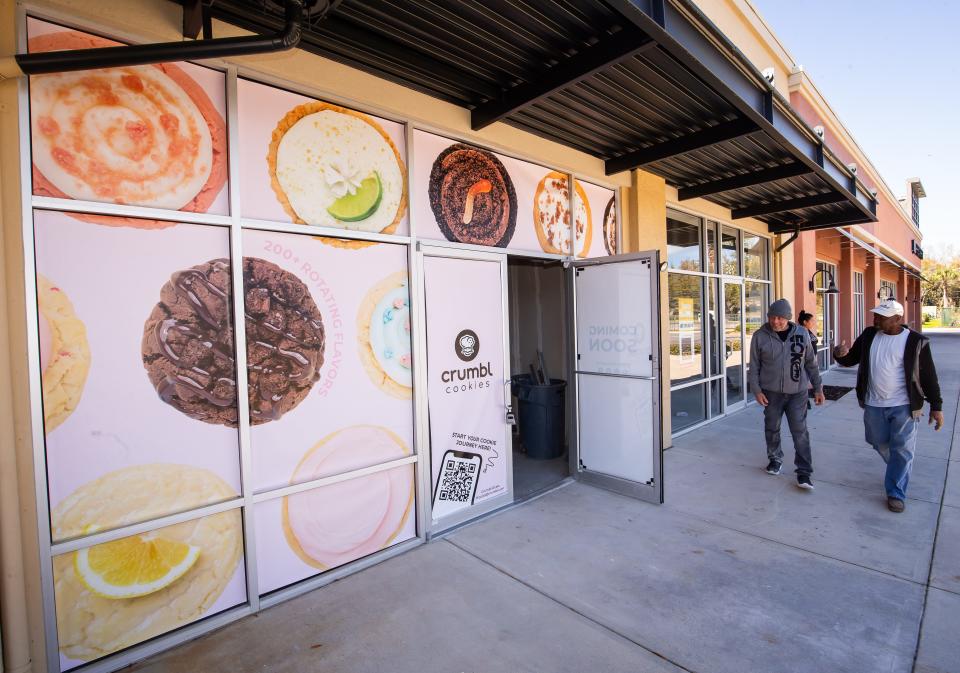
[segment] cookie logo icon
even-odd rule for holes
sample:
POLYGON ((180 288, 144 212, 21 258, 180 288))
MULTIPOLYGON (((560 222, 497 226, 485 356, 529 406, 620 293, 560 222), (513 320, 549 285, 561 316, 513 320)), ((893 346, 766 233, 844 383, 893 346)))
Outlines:
POLYGON ((454 344, 456 354, 463 362, 470 362, 476 357, 479 351, 479 338, 473 330, 465 329, 460 332, 457 336, 454 344))

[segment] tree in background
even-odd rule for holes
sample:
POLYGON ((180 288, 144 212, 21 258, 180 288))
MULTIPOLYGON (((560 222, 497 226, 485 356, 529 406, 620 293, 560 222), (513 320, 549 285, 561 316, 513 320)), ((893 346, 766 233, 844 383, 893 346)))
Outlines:
POLYGON ((956 307, 960 300, 960 256, 949 246, 945 251, 939 254, 927 256, 922 263, 922 274, 924 278, 921 285, 922 297, 922 304, 929 306, 937 306, 941 308, 956 307))

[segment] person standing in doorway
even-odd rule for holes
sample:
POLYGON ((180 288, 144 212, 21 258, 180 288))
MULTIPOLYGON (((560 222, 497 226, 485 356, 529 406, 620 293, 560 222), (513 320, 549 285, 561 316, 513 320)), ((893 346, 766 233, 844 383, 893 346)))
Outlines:
POLYGON ((824 402, 821 379, 809 333, 806 329, 792 322, 792 308, 786 299, 778 299, 768 308, 768 321, 753 336, 750 347, 749 385, 758 403, 764 407, 764 424, 768 461, 766 471, 774 476, 781 473, 783 454, 781 447, 781 419, 785 413, 795 446, 795 462, 798 487, 812 491, 812 459, 810 442, 806 424, 808 386, 812 383, 815 393, 815 401, 818 406, 824 402))
MULTIPOLYGON (((817 323, 817 319, 815 315, 802 309, 798 315, 798 323, 808 331, 810 335, 811 342, 815 356, 817 353, 818 346, 817 323)), ((808 388, 808 392, 807 409, 811 409, 809 397, 812 392, 812 383, 808 388)))
POLYGON ((850 348, 844 340, 834 350, 834 359, 844 367, 859 365, 856 389, 858 400, 863 409, 866 441, 881 455, 887 465, 884 482, 888 508, 895 513, 904 512, 906 493, 914 456, 919 422, 925 399, 930 405, 930 422, 939 431, 944 423, 941 394, 928 338, 902 324, 904 309, 898 301, 888 299, 873 309, 874 325, 864 330, 850 348))

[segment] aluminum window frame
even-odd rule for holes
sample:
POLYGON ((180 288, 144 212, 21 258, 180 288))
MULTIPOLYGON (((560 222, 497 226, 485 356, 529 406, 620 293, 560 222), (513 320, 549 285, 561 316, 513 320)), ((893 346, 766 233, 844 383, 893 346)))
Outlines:
MULTIPOLYGON (((568 262, 574 256, 470 245, 417 236, 416 225, 421 216, 412 197, 408 201, 409 234, 370 234, 343 229, 244 217, 240 201, 238 82, 241 78, 380 117, 404 126, 408 195, 414 194, 418 186, 413 170, 415 130, 428 132, 565 174, 570 181, 579 180, 613 191, 616 206, 618 253, 624 252, 622 187, 601 177, 595 177, 490 142, 482 136, 449 129, 412 114, 402 114, 342 95, 338 92, 282 78, 250 66, 213 58, 197 65, 224 73, 225 121, 227 126, 228 214, 210 214, 33 195, 30 105, 28 78, 18 80, 19 155, 29 390, 35 503, 38 521, 39 563, 47 670, 60 672, 52 557, 105 542, 234 509, 242 511, 247 602, 205 617, 83 665, 84 672, 109 673, 393 557, 426 542, 431 534, 429 514, 431 481, 429 428, 426 387, 415 382, 425 380, 426 348, 419 244, 458 251, 568 262), (242 236, 248 230, 371 241, 405 246, 411 302, 411 344, 413 354, 413 454, 400 459, 294 485, 254 492, 251 471, 252 462, 247 387, 245 330, 234 329, 238 393, 238 440, 241 493, 229 500, 112 529, 83 538, 52 543, 45 440, 43 424, 33 211, 42 210, 152 219, 221 227, 229 231, 233 300, 233 321, 240 326, 243 315, 242 236), (407 464, 415 466, 415 536, 375 553, 261 595, 259 588, 253 507, 261 502, 407 464)), ((63 11, 24 2, 15 8, 15 36, 18 54, 27 52, 27 18, 31 18, 132 44, 145 42, 140 34, 96 25, 63 11)), ((472 520, 484 516, 482 512, 466 518, 472 520)))
MULTIPOLYGON (((700 228, 701 270, 710 268, 708 232, 712 227, 715 236, 716 254, 716 271, 695 271, 666 268, 668 297, 670 274, 698 276, 706 280, 700 285, 704 290, 704 314, 709 310, 709 284, 719 281, 717 309, 721 310, 723 283, 741 282, 741 298, 745 307, 745 283, 749 282, 767 285, 767 299, 772 296, 774 281, 771 277, 773 272, 771 236, 738 226, 731 222, 667 201, 665 217, 692 224, 692 220, 698 220, 700 228), (765 240, 764 278, 743 277, 744 257, 742 249, 744 233, 765 240), (722 236, 724 229, 736 231, 739 275, 722 274, 722 236)), ((701 337, 704 344, 704 375, 694 380, 670 385, 670 392, 702 384, 706 384, 706 420, 677 432, 670 432, 674 438, 715 420, 755 404, 745 385, 744 402, 738 404, 731 410, 726 403, 726 368, 725 359, 721 359, 720 374, 710 374, 710 356, 717 344, 708 343, 707 320, 702 320, 701 337), (712 411, 712 381, 723 380, 721 391, 722 396, 721 413, 714 415, 712 411)), ((718 315, 717 322, 718 344, 724 340, 721 321, 718 315)), ((748 380, 748 354, 744 353, 744 382, 748 380)), ((745 321, 741 328, 741 344, 745 338, 745 321)))

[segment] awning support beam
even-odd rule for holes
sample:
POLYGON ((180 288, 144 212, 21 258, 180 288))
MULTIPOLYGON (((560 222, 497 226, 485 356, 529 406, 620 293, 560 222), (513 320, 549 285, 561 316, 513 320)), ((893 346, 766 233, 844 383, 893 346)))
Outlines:
POLYGON ((654 19, 650 0, 604 0, 623 16, 658 42, 660 48, 686 67, 733 106, 742 116, 754 121, 770 139, 791 154, 796 161, 805 165, 819 176, 831 189, 845 194, 851 204, 860 211, 860 222, 876 220, 869 197, 851 193, 852 172, 832 155, 824 157, 824 166, 817 163, 822 142, 812 129, 793 111, 789 104, 692 0, 670 0, 664 3, 664 21, 662 26, 654 19))
MULTIPOLYGON (((821 217, 800 222, 800 226, 803 231, 841 227, 846 225, 859 224, 863 222, 863 217, 858 213, 853 213, 847 212, 842 214, 821 217)), ((777 234, 786 233, 792 231, 794 225, 785 225, 779 226, 771 225, 769 228, 770 233, 777 234)))
POLYGON ((478 106, 471 112, 471 125, 473 130, 479 130, 549 96, 559 90, 573 85, 607 67, 655 47, 656 43, 643 33, 631 27, 609 36, 564 62, 559 63, 536 78, 505 91, 501 97, 478 106))
POLYGON ((731 211, 732 220, 766 215, 841 202, 847 200, 845 196, 837 192, 831 192, 816 195, 755 205, 737 209, 731 211))
POLYGON ((608 159, 605 163, 605 172, 609 175, 636 168, 668 158, 711 146, 760 131, 755 123, 747 119, 740 118, 715 125, 687 135, 641 149, 616 158, 608 159))
POLYGON ((812 173, 812 169, 798 162, 778 166, 692 186, 678 189, 678 197, 680 201, 706 196, 736 189, 744 188, 791 177, 812 173))

